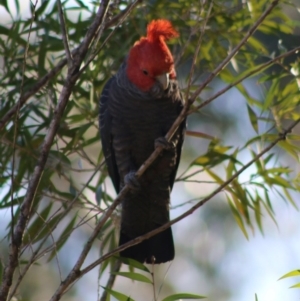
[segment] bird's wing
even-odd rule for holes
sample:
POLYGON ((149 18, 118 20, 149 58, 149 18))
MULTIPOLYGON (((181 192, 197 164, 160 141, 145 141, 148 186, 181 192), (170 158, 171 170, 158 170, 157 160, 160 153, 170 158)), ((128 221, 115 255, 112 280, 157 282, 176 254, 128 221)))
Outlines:
MULTIPOLYGON (((175 179, 181 156, 182 145, 183 145, 186 127, 186 117, 182 122, 177 130, 179 135, 179 139, 177 145, 176 144, 177 152, 176 163, 174 168, 170 176, 170 186, 171 190, 172 190, 175 179)), ((178 116, 183 108, 184 103, 183 100, 183 99, 181 94, 181 100, 182 101, 178 102, 178 116)))
POLYGON ((116 162, 114 150, 112 146, 112 139, 113 139, 111 131, 112 125, 112 117, 110 113, 109 114, 108 104, 110 100, 110 87, 112 83, 115 79, 113 76, 105 85, 100 98, 100 122, 99 122, 102 147, 106 162, 109 174, 111 178, 116 191, 119 193, 120 187, 120 178, 116 162))

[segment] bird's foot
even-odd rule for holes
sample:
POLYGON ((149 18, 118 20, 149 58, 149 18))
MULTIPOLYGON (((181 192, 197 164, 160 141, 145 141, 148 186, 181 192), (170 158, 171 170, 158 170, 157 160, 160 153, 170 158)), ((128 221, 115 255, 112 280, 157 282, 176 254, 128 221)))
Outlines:
POLYGON ((160 137, 156 139, 155 140, 155 144, 154 142, 155 148, 160 147, 161 147, 166 150, 169 150, 175 148, 175 147, 174 143, 170 141, 170 142, 164 137, 160 137))
POLYGON ((136 172, 134 171, 133 171, 129 172, 129 173, 125 175, 124 180, 125 185, 129 186, 130 189, 136 190, 140 188, 140 182, 139 184, 138 180, 135 175, 136 172))

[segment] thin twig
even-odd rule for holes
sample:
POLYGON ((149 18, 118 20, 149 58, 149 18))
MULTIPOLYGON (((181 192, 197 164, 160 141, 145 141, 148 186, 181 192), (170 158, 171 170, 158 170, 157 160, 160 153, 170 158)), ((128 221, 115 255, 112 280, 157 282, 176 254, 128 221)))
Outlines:
POLYGON ((152 263, 151 270, 152 285, 153 293, 153 300, 156 301, 157 301, 156 292, 155 286, 155 282, 154 267, 154 263, 152 263))
POLYGON ((59 16, 62 33, 62 37, 65 50, 66 54, 66 58, 68 63, 69 68, 71 68, 73 62, 72 55, 70 51, 68 35, 67 33, 65 20, 64 13, 62 7, 61 1, 59 0, 57 0, 58 14, 59 16))

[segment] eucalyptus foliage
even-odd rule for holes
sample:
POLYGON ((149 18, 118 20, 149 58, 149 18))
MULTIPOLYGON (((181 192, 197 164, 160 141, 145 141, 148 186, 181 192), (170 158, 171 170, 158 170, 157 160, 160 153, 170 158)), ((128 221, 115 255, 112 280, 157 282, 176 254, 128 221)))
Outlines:
MULTIPOLYGON (((129 6, 129 1, 114 0, 109 3, 106 18, 88 51, 81 66, 87 63, 73 88, 72 93, 59 121, 43 171, 32 197, 32 203, 18 255, 20 282, 13 282, 11 298, 16 294, 19 285, 25 279, 28 268, 46 257, 48 262, 56 260, 58 254, 71 237, 88 224, 92 229, 116 197, 110 188, 98 132, 98 100, 104 84, 116 71, 126 56, 132 44, 144 34, 148 21, 159 18, 169 18, 180 33, 179 39, 171 41, 171 48, 176 60, 179 78, 184 96, 188 100, 245 36, 270 5, 270 0, 252 1, 201 1, 197 0, 139 1, 132 11, 109 24, 129 6)), ((291 50, 300 46, 293 34, 296 25, 284 11, 290 4, 280 0, 259 24, 258 28, 240 48, 234 56, 195 99, 191 107, 188 126, 200 123, 206 118, 202 113, 212 110, 212 101, 223 93, 216 84, 222 82, 224 87, 235 89, 243 95, 252 129, 252 133, 245 133, 246 140, 234 146, 221 137, 216 137, 210 132, 186 132, 197 141, 209 140, 207 150, 201 153, 192 146, 184 145, 190 150, 183 159, 187 168, 178 177, 177 181, 194 181, 201 188, 202 183, 197 176, 204 174, 220 189, 238 226, 248 239, 251 230, 257 228, 263 233, 263 218, 266 213, 276 222, 272 195, 277 194, 297 209, 299 203, 293 196, 300 191, 299 170, 295 167, 299 162, 299 134, 293 129, 300 118, 299 103, 299 54, 291 50), (243 160, 245 152, 252 157, 251 172, 247 180, 234 175, 248 163, 243 160), (262 93, 259 97, 247 88, 246 80, 253 80, 262 93), (289 155, 295 164, 288 165, 283 158, 289 155), (272 143, 274 147, 260 155, 262 151, 272 143), (292 123, 291 131, 286 131, 292 123)), ((40 160, 42 146, 53 119, 57 114, 59 99, 68 74, 66 55, 57 3, 52 1, 25 2, 30 7, 29 14, 25 14, 24 1, 14 1, 0 0, 3 17, 0 26, 0 170, 0 210, 9 217, 9 223, 0 225, 5 229, 4 242, 13 242, 15 228, 22 214, 21 206, 30 189, 30 181, 40 160), (9 113, 12 108, 16 108, 13 114, 9 113), (7 122, 1 122, 8 116, 7 122)), ((96 15, 99 5, 98 1, 67 1, 62 2, 69 49, 74 55, 96 15)), ((100 256, 116 248, 118 239, 118 211, 111 215, 98 234, 98 244, 101 250, 100 256)), ((113 275, 153 284, 147 267, 129 261, 129 272, 115 271, 113 275)), ((109 257, 99 267, 99 278, 106 270, 113 270, 117 257, 109 257)), ((162 300, 201 299, 201 295, 184 293, 171 295, 162 300)), ((131 300, 126 293, 114 291, 110 285, 104 291, 118 300, 131 300)), ((1 270, 3 273, 10 250, 1 257, 1 270)), ((196 201, 209 201, 211 197, 199 193, 196 201)), ((216 123, 221 123, 216 116, 216 123)))

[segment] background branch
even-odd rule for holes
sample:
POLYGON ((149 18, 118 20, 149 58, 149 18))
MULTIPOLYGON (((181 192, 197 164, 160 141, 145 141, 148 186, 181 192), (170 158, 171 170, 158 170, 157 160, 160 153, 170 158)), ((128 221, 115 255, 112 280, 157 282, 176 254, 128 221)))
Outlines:
POLYGON ((67 60, 69 68, 71 68, 72 64, 72 55, 70 51, 69 45, 69 41, 67 31, 66 26, 63 9, 62 8, 61 1, 59 0, 57 0, 58 12, 59 17, 60 21, 61 29, 62 33, 62 37, 63 41, 67 60))

